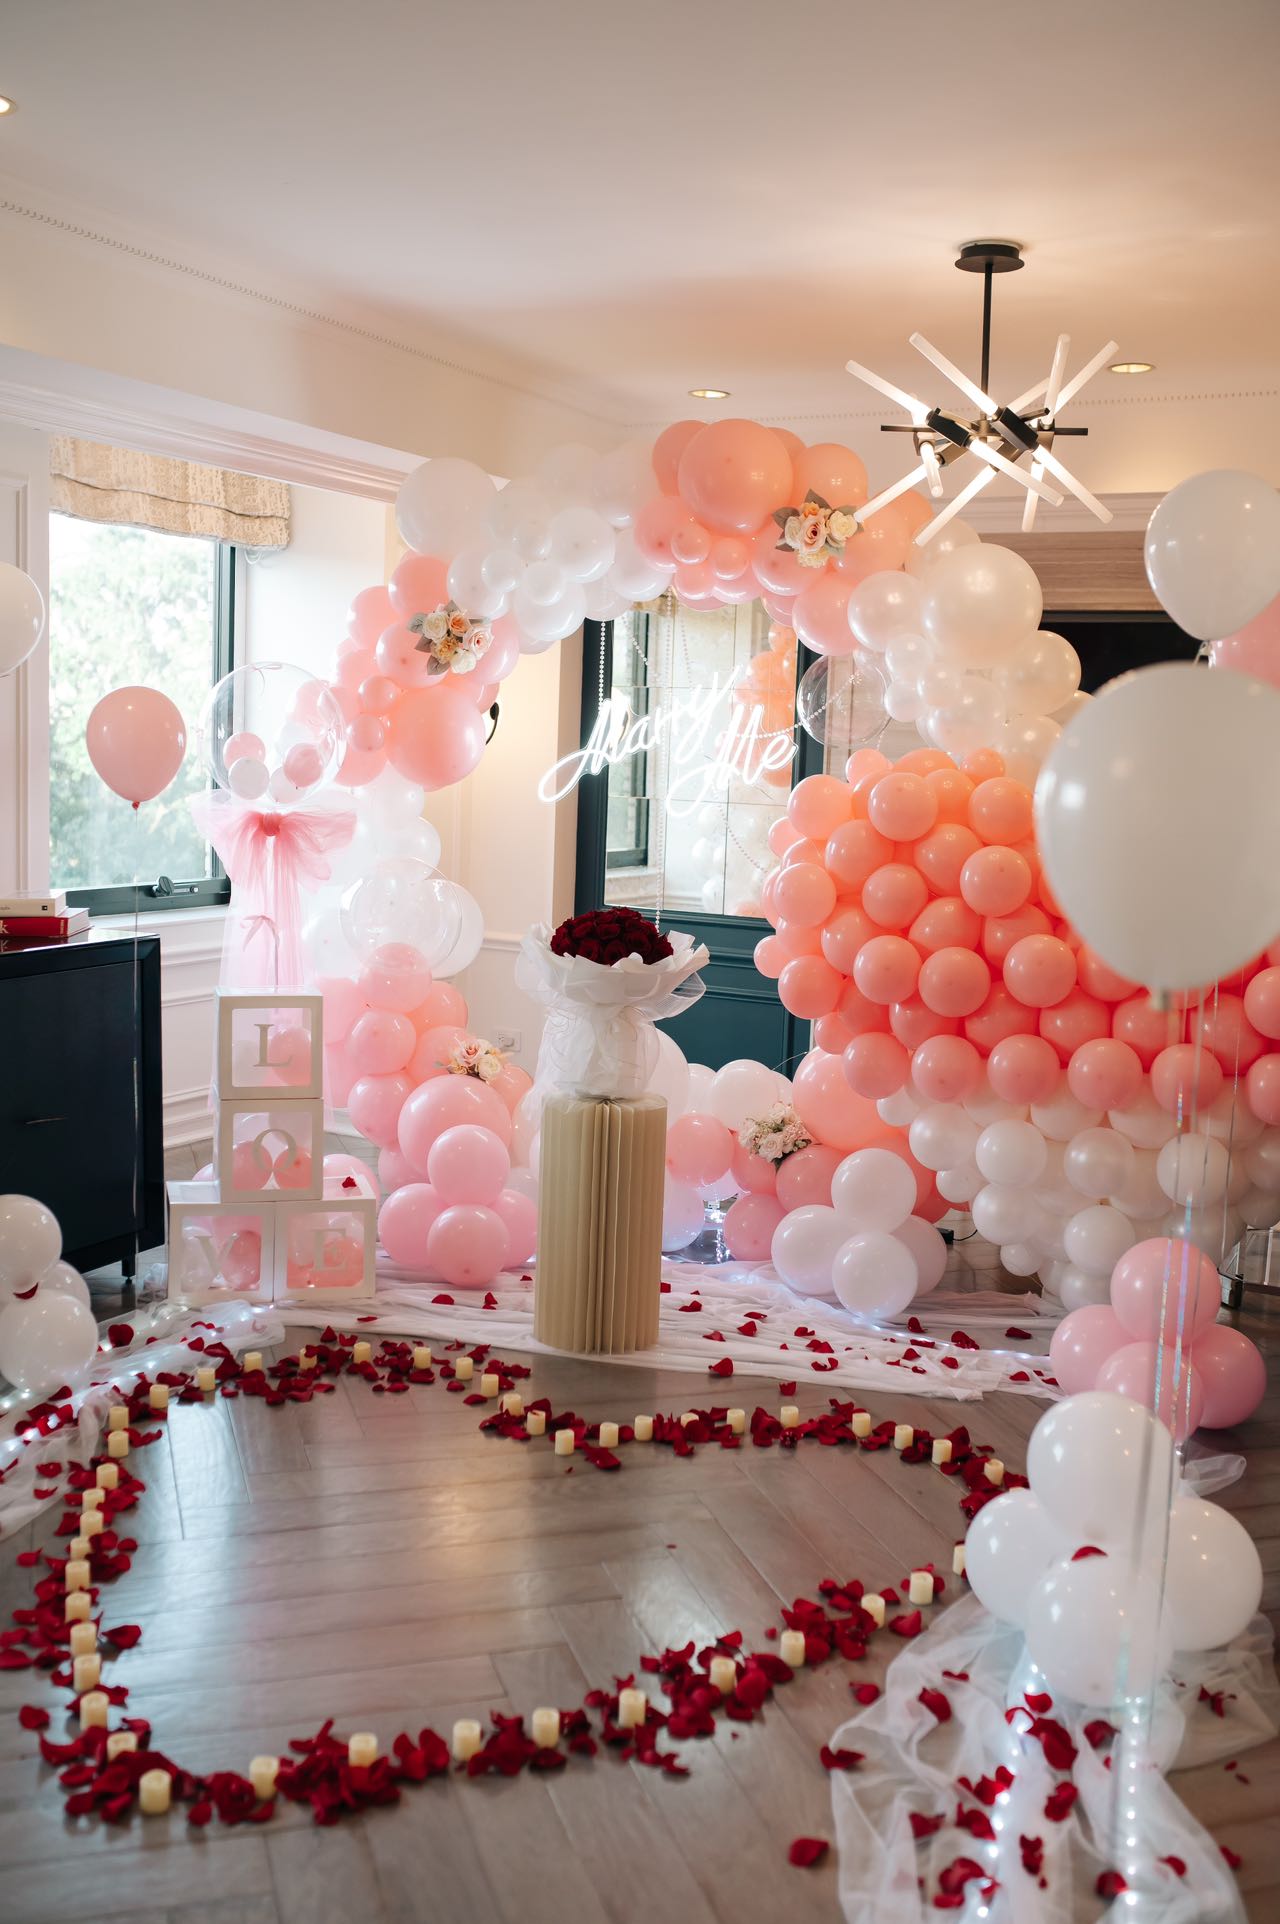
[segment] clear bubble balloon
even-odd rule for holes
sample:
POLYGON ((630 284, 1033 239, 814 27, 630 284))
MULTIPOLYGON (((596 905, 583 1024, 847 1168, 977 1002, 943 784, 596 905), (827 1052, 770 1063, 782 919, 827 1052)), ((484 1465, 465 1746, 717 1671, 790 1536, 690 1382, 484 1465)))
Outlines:
POLYGON ((394 858, 380 862, 372 873, 354 885, 344 898, 341 910, 341 931, 352 951, 364 958, 386 944, 401 943, 416 949, 433 969, 447 956, 459 937, 462 908, 458 887, 437 874, 424 863, 408 858, 394 858))
POLYGON ((887 683, 880 670, 861 654, 850 657, 821 657, 804 672, 796 689, 796 711, 799 722, 812 739, 829 747, 835 755, 845 755, 881 736, 890 718, 886 706, 887 683))
POLYGON ((327 684, 294 664, 269 660, 234 669, 212 687, 198 725, 196 741, 201 762, 217 786, 254 802, 276 786, 271 798, 284 805, 308 797, 333 779, 346 746, 346 728, 341 710, 327 684), (293 792, 280 793, 285 782, 293 792))

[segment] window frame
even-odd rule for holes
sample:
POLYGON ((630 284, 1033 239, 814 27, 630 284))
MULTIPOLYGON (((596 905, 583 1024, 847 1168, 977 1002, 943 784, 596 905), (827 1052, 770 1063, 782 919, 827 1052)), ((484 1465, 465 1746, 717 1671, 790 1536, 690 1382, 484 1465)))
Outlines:
MULTIPOLYGON (((648 793, 651 751, 627 757, 625 766, 630 792, 623 798, 633 803, 635 811, 636 840, 630 847, 605 851, 605 871, 643 869, 649 867, 651 852, 651 805, 648 793)), ((650 708, 650 690, 647 675, 643 682, 633 679, 627 689, 630 711, 635 717, 647 716, 650 708)), ((647 662, 652 619, 648 612, 635 609, 628 617, 632 623, 643 622, 643 634, 640 638, 633 632, 630 639, 633 656, 637 653, 647 662)), ((610 620, 609 656, 610 678, 606 688, 606 695, 613 695, 612 669, 614 646, 615 623, 610 620)), ((617 769, 608 769, 606 773, 606 822, 608 811, 608 778, 617 769)))
MULTIPOLYGON (((95 918, 226 907, 231 898, 231 883, 216 852, 211 849, 212 874, 195 879, 170 878, 173 892, 159 893, 155 883, 117 884, 66 890, 68 909, 86 907, 95 918)), ((216 542, 214 579, 213 642, 210 688, 235 666, 238 609, 242 606, 244 551, 234 543, 216 542)))

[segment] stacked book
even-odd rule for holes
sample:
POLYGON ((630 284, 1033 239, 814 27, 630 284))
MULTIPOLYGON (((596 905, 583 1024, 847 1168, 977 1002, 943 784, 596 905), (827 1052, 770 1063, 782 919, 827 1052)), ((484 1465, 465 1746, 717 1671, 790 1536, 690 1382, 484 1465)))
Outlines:
POLYGON ((90 918, 88 908, 68 908, 66 890, 47 890, 39 893, 20 893, 0 894, 0 937, 28 942, 65 940, 90 928, 90 918))

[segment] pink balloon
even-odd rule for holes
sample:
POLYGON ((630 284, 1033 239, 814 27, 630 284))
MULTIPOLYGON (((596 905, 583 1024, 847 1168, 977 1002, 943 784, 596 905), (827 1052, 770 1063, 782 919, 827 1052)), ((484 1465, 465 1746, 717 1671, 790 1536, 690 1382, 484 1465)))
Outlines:
POLYGON ((1005 985, 1025 1006, 1044 1009, 1061 1001, 1071 992, 1076 980, 1076 963, 1074 954, 1063 940, 1050 935, 1031 935, 1014 944, 1004 959, 1003 978, 1005 985))
POLYGON ((876 870, 867 879, 862 888, 862 908, 878 928, 901 931, 921 918, 928 902, 928 885, 915 866, 909 863, 889 863, 876 870))
MULTIPOLYGON (((375 671, 374 645, 370 644, 367 648, 359 647, 345 654, 340 654, 335 684, 357 693, 362 682, 375 671)), ((290 779, 298 779, 292 775, 290 779)))
POLYGON ((1220 1304, 1221 1283, 1215 1264, 1197 1247, 1179 1239, 1162 1237, 1137 1242, 1120 1258, 1113 1269, 1110 1286, 1112 1305, 1130 1340, 1186 1345, 1214 1323, 1220 1304))
POLYGON ((464 687, 457 686, 459 677, 450 676, 429 688, 408 688, 388 721, 388 757, 398 773, 432 792, 460 781, 478 765, 485 747, 485 722, 464 687))
POLYGON ((867 473, 864 464, 857 454, 841 444, 822 443, 806 447, 793 454, 793 501, 800 504, 810 490, 834 509, 857 508, 865 505, 868 497, 867 473))
POLYGON ((358 591, 348 609, 347 624, 352 636, 362 648, 371 648, 385 628, 394 620, 396 611, 391 595, 386 587, 378 585, 358 591))
POLYGON ((408 943, 388 943, 377 948, 364 964, 357 979, 360 992, 371 1007, 402 1014, 406 1014, 420 1005, 432 986, 431 972, 421 952, 408 943))
POLYGON ((468 1009, 464 997, 450 982, 436 981, 432 986, 424 1000, 410 1012, 415 1028, 420 1035, 431 1029, 444 1025, 456 1025, 464 1028, 468 1019, 468 1009))
POLYGON ((802 927, 811 927, 821 923, 831 914, 836 902, 836 886, 826 869, 814 863, 799 863, 783 868, 777 879, 775 901, 782 919, 802 927))
POLYGON ((965 902, 983 916, 1004 916, 1014 913, 1028 902, 1033 883, 1032 871, 1025 857, 1013 849, 1000 844, 991 844, 981 848, 969 857, 961 872, 959 888, 965 902))
POLYGON ((86 743, 91 763, 106 786, 136 807, 162 793, 176 776, 184 758, 187 733, 181 713, 172 701, 159 691, 139 686, 124 686, 103 697, 92 709, 86 727, 86 743))
POLYGON ((855 586, 871 574, 900 569, 904 564, 915 522, 911 495, 888 503, 868 520, 860 524, 857 532, 847 543, 835 566, 855 586))
POLYGON ((958 1036, 938 1035, 923 1042, 911 1059, 911 1078, 916 1090, 929 1101, 944 1103, 961 1102, 979 1089, 983 1080, 983 1061, 976 1048, 967 1040, 958 1036))
POLYGON ((844 984, 844 976, 820 956, 803 955, 787 961, 778 978, 779 999, 788 1012, 802 1019, 811 1020, 830 1013, 837 1007, 844 984))
POLYGON ((425 1177, 431 1146, 446 1129, 462 1125, 474 1125, 491 1130, 509 1148, 511 1137, 511 1120, 502 1099, 479 1079, 463 1075, 442 1075, 413 1090, 405 1102, 399 1119, 398 1146, 411 1165, 425 1177))
POLYGON ((730 1170, 740 1194, 746 1193, 773 1196, 776 1192, 778 1165, 763 1157, 750 1152, 735 1138, 732 1147, 730 1170))
POLYGON ((1036 1035, 1037 1022, 1034 1010, 1027 1008, 1000 982, 994 982, 984 1004, 964 1021, 964 1034, 981 1050, 991 1050, 999 1043, 1015 1035, 1036 1035))
POLYGON ((839 904, 821 929, 820 946, 823 957, 844 976, 851 975, 859 952, 864 944, 883 932, 859 906, 839 904))
POLYGON ((448 600, 447 564, 444 560, 410 551, 404 555, 391 575, 388 591, 370 590, 368 594, 383 594, 393 613, 407 619, 415 614, 432 612, 448 600))
POLYGON ((785 1213, 810 1204, 830 1206, 833 1176, 844 1158, 844 1151, 820 1143, 813 1144, 786 1157, 778 1167, 776 1193, 781 1208, 785 1213))
POLYGON ((981 845, 977 834, 965 824, 944 819, 913 844, 912 858, 933 889, 942 895, 956 895, 959 889, 959 879, 967 860, 981 845))
MULTIPOLYGON (((1051 1007, 1041 1009, 1038 1023, 1040 1034, 1054 1046, 1063 1062, 1067 1063, 1087 1045, 1110 1039, 1110 1009, 1107 1005, 1087 995, 1078 986, 1051 1007)), ((1141 1074, 1141 1066, 1135 1055, 1133 1059, 1141 1074)), ((1109 1056, 1103 1055, 1095 1060, 1106 1061, 1109 1056)), ((1118 1063, 1121 1058, 1109 1058, 1118 1063)))
POLYGON ((1266 1043, 1246 1018, 1243 1001, 1239 995, 1219 993, 1215 1002, 1207 1002, 1202 1014, 1192 1016, 1188 1039, 1194 1043, 1199 1032, 1202 1046, 1215 1055, 1227 1075, 1242 1073, 1266 1051, 1266 1043))
POLYGON ((312 1179, 312 1157, 305 1148, 296 1145, 282 1150, 274 1158, 272 1170, 275 1185, 282 1189, 302 1189, 310 1187, 312 1179))
POLYGON ((847 889, 859 889, 873 872, 894 858, 894 843, 866 820, 847 820, 833 830, 826 843, 823 857, 827 870, 840 886, 847 889))
POLYGON ((489 1086, 501 1097, 510 1113, 514 1111, 520 1101, 532 1086, 532 1077, 518 1065, 508 1062, 489 1086))
POLYGON ((651 456, 653 470, 659 487, 663 494, 674 495, 679 492, 678 472, 680 460, 688 444, 701 430, 705 424, 701 420, 685 419, 671 424, 658 435, 651 456))
POLYGON ((864 943, 855 960, 853 979, 860 992, 873 1002, 886 1004, 904 1001, 914 993, 921 968, 921 957, 912 944, 900 936, 882 935, 864 943))
MULTIPOLYGON (((323 1176, 326 1184, 346 1185, 349 1179, 362 1193, 378 1198, 380 1191, 380 1185, 372 1170, 358 1157, 343 1153, 334 1153, 323 1156, 323 1176)), ((382 1150, 379 1159, 391 1152, 382 1150)))
POLYGON ((810 1053, 799 1066, 793 1082, 793 1102, 811 1136, 832 1148, 848 1151, 865 1146, 884 1129, 873 1104, 856 1095, 844 1077, 842 1057, 810 1053))
POLYGON ((1114 1353, 1099 1369, 1094 1387, 1128 1397, 1154 1412, 1180 1442, 1201 1426, 1205 1400, 1203 1384, 1197 1367, 1184 1361, 1182 1370, 1175 1376, 1172 1353, 1153 1342, 1131 1342, 1114 1353))
MULTIPOLYGON (((386 766, 387 758, 385 747, 381 745, 371 749, 362 748, 349 738, 340 764, 334 778, 339 785, 351 788, 362 787, 376 779, 386 766)), ((355 729, 361 719, 371 719, 358 717, 351 725, 355 729)))
POLYGON ((838 1007, 839 1016, 853 1034, 875 1032, 888 1033, 891 1027, 890 1010, 887 1006, 872 1002, 858 989, 854 982, 850 981, 845 984, 838 1007))
POLYGON ((504 1188, 490 1207, 502 1222, 507 1232, 509 1245, 507 1259, 508 1266, 530 1261, 535 1254, 537 1239, 537 1207, 532 1198, 517 1190, 504 1188))
POLYGON ((984 843, 1015 846, 1033 835, 1032 792, 1025 785, 1001 774, 979 779, 971 758, 965 769, 978 781, 969 803, 969 823, 984 843))
POLYGON ((1147 994, 1139 994, 1116 1005, 1112 1013, 1112 1034, 1133 1048, 1144 1068, 1149 1070, 1158 1055, 1166 1048, 1183 1040, 1185 1027, 1184 1017, 1175 1009, 1162 1010, 1154 1009, 1147 994))
POLYGON ((427 1237, 427 1259, 429 1266, 454 1287, 482 1288, 492 1282, 507 1262, 510 1248, 508 1232, 501 1216, 492 1209, 474 1204, 460 1204, 445 1208, 430 1225, 427 1237))
POLYGON ((235 1144, 232 1155, 232 1181, 236 1191, 262 1190, 272 1177, 272 1158, 263 1144, 254 1139, 235 1144))
POLYGON ((1249 981, 1244 991, 1243 1011, 1247 1020, 1258 1034, 1270 1040, 1280 1039, 1280 967, 1271 966, 1263 969, 1249 981))
POLYGON ((225 743, 223 750, 223 765, 228 769, 239 759, 253 759, 265 761, 265 746, 258 735, 249 732, 241 731, 229 737, 225 743))
POLYGON ((1245 1077, 1244 1092, 1249 1109, 1258 1120, 1272 1127, 1280 1127, 1280 1052, 1273 1052, 1260 1058, 1251 1064, 1245 1077))
POLYGON ((1030 935, 1051 933, 1051 925, 1047 914, 1036 905, 1028 904, 1009 916, 987 918, 983 924, 981 943, 982 952, 991 965, 1001 968, 1009 951, 1017 942, 1030 935))
POLYGON ((958 1018, 942 1015, 929 1008, 917 994, 889 1005, 889 1026, 894 1037, 913 1054, 923 1043, 936 1036, 958 1034, 961 1026, 958 1018))
POLYGON ((511 1166, 508 1148, 500 1138, 487 1129, 473 1125, 461 1125, 446 1130, 435 1139, 428 1153, 427 1180, 446 1204, 492 1204, 505 1185, 511 1166))
POLYGON ((765 1262, 769 1260, 773 1234, 783 1219, 784 1210, 774 1196, 756 1193, 740 1194, 725 1216, 723 1227, 725 1243, 730 1255, 736 1260, 748 1262, 765 1262))
POLYGON ((402 692, 400 685, 388 676, 378 673, 369 675, 359 686, 358 692, 361 703, 368 713, 381 716, 389 713, 399 700, 402 692))
POLYGON ((700 524, 685 504, 676 494, 662 494, 648 501, 636 515, 633 530, 636 546, 642 556, 654 566, 673 570, 679 563, 674 544, 690 539, 700 524))
POLYGON ((832 776, 816 775, 804 778, 791 790, 787 806, 788 821, 805 837, 817 843, 825 844, 836 831, 850 822, 852 805, 848 785, 832 776))
POLYGON ((409 1269, 423 1270, 427 1268, 427 1238, 430 1228, 445 1206, 443 1200, 429 1184, 417 1180, 394 1189, 380 1209, 378 1219, 378 1234, 383 1248, 394 1263, 409 1269))
POLYGON ((1142 1090, 1144 1078, 1141 1063, 1135 1051, 1122 1042, 1107 1037, 1086 1042, 1072 1052, 1067 1070, 1067 1081, 1071 1094, 1088 1109, 1126 1110, 1136 1102, 1142 1090))
POLYGON ((1100 1370, 1110 1357, 1129 1343, 1129 1334, 1110 1305, 1088 1305, 1070 1312, 1059 1324, 1051 1339, 1049 1357, 1052 1372, 1065 1393, 1075 1395, 1094 1388, 1100 1370))
POLYGON ((832 570, 818 574, 808 569, 809 583, 796 597, 792 612, 792 620, 798 636, 813 652, 826 657, 841 657, 853 655, 857 645, 848 620, 848 603, 853 583, 832 570))
POLYGON ((881 1100, 896 1093, 904 1087, 911 1068, 911 1059, 906 1048, 894 1035, 872 1032, 855 1036, 843 1051, 844 1074, 855 1093, 868 1100, 881 1100))
POLYGON ((1210 643, 1210 663, 1213 668, 1233 670, 1280 689, 1280 595, 1241 629, 1230 636, 1210 643))
POLYGON ((1040 1036, 1014 1034, 997 1043, 991 1050, 987 1062, 988 1075, 993 1093, 1002 1100, 1020 1106, 1046 1102, 1057 1088, 1060 1074, 1059 1058, 1053 1047, 1040 1036))
POLYGON ((958 896, 943 895, 931 900, 916 917, 908 929, 908 937, 923 954, 931 954, 942 948, 955 947, 977 950, 983 925, 977 914, 958 896))
POLYGON ((432 680, 430 658, 419 646, 421 637, 404 622, 393 622, 378 639, 374 654, 374 662, 378 676, 395 685, 400 692, 400 698, 389 712, 393 714, 403 699, 404 692, 412 688, 425 690, 432 680))
POLYGON ((1213 1325, 1196 1336, 1193 1354, 1195 1367, 1201 1378, 1204 1390, 1203 1427, 1215 1429, 1229 1428, 1247 1420, 1261 1405, 1266 1389, 1266 1365, 1259 1349, 1245 1334, 1229 1325, 1213 1325))
POLYGON ((360 1076, 350 1087, 346 1105, 351 1122, 358 1132, 380 1147, 395 1147, 397 1142, 399 1118, 413 1087, 410 1078, 402 1072, 397 1074, 360 1076))
POLYGON ((984 960, 971 950, 956 947, 941 949, 925 959, 919 971, 918 992, 923 1003, 937 1014, 961 1018, 975 1014, 984 1003, 991 988, 991 974, 984 960))
POLYGON ((1085 992, 1097 999, 1110 1003, 1122 1001, 1134 995, 1139 986, 1114 972, 1087 944, 1082 944, 1077 952, 1077 965, 1079 981, 1085 992))
POLYGON ((348 1057, 357 1075, 377 1075, 393 1073, 407 1066, 417 1042, 416 1032, 407 1017, 379 1008, 373 1008, 358 1017, 345 1040, 348 1057))
POLYGON ((388 1194, 420 1179, 398 1148, 384 1148, 379 1151, 377 1168, 378 1180, 384 1192, 388 1194))
POLYGON ((704 426, 686 443, 678 463, 680 495, 707 526, 723 534, 753 534, 775 510, 790 503, 793 489, 792 461, 786 447, 770 429, 750 420, 731 418, 704 426))
MULTIPOLYGON (((1181 1115, 1188 1120, 1193 1114, 1210 1106, 1224 1087, 1223 1070, 1215 1057, 1207 1051, 1188 1044, 1176 1044, 1160 1052, 1151 1065, 1151 1088, 1156 1101, 1171 1115, 1181 1115)), ((1105 1107, 1124 1107, 1128 1104, 1109 1104, 1105 1107)))
POLYGON ((419 1038, 410 1065, 410 1073, 416 1085, 452 1073, 446 1066, 449 1059, 463 1044, 473 1039, 468 1031, 453 1024, 443 1024, 425 1031, 419 1038))
POLYGON ((935 827, 938 814, 938 798, 920 774, 894 771, 880 777, 870 791, 867 812, 871 825, 893 841, 913 841, 926 835, 935 827))
POLYGON ((676 1180, 698 1187, 714 1182, 728 1171, 732 1156, 732 1139, 727 1128, 712 1115, 692 1111, 670 1125, 667 1136, 666 1168, 676 1180))

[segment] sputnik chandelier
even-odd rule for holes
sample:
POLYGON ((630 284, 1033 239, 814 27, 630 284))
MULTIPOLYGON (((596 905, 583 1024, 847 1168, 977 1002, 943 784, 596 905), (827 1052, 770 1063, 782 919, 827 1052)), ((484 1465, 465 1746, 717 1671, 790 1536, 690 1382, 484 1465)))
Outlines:
POLYGON ((1022 529, 1032 528, 1040 500, 1059 507, 1067 490, 1105 524, 1113 518, 1110 512, 1069 470, 1053 449, 1056 437, 1087 435, 1088 428, 1060 426, 1056 416, 1117 352, 1117 342, 1108 342, 1069 380, 1065 379, 1070 336, 1059 335, 1047 377, 1005 406, 995 401, 989 390, 993 276, 1020 270, 1024 264, 1019 244, 981 240, 963 246, 954 265, 962 271, 983 274, 983 312, 980 377, 976 383, 917 331, 909 342, 979 410, 976 417, 956 412, 953 406, 933 407, 851 359, 846 369, 909 413, 910 423, 882 423, 882 432, 911 433, 919 463, 904 477, 880 493, 859 512, 860 521, 922 482, 935 500, 943 498, 942 470, 968 454, 980 464, 970 479, 916 534, 916 543, 925 544, 1001 473, 1026 490, 1022 529))

